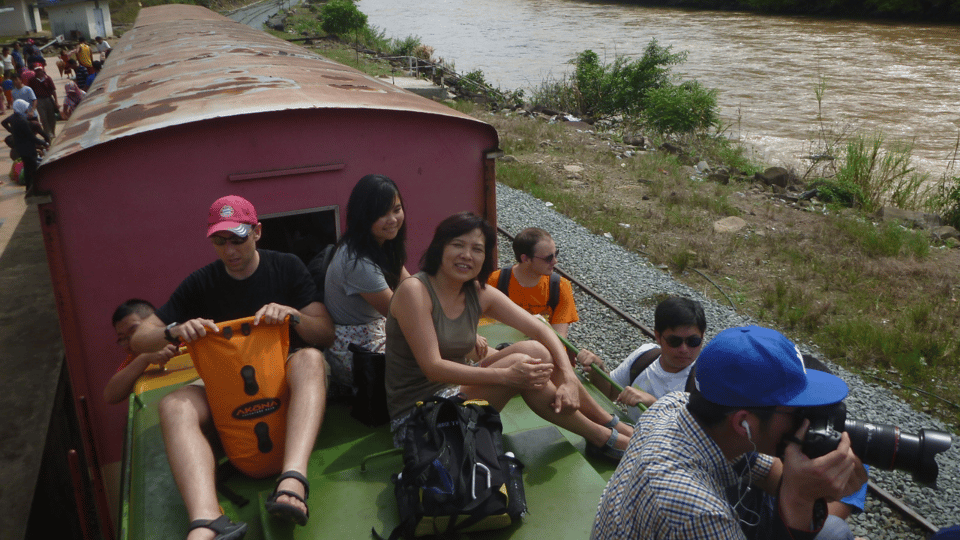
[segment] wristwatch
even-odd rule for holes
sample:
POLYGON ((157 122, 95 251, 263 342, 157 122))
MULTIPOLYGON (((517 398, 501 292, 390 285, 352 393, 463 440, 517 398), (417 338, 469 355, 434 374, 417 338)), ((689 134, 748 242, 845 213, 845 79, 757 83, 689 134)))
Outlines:
POLYGON ((179 324, 177 322, 173 322, 166 326, 164 333, 164 338, 169 342, 174 345, 179 344, 180 340, 171 334, 170 330, 179 324))

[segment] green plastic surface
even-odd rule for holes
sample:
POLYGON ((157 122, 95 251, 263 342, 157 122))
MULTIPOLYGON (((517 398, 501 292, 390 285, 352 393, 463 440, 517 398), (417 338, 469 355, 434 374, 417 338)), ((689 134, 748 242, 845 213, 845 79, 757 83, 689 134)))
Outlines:
MULTIPOLYGON (((328 409, 310 461, 310 522, 304 528, 278 522, 263 512, 263 502, 275 487, 272 479, 255 480, 238 474, 224 483, 251 502, 239 508, 221 495, 220 504, 233 521, 245 521, 250 526, 245 540, 286 540, 294 538, 371 538, 371 527, 386 538, 399 520, 390 476, 403 468, 399 453, 370 460, 365 471, 359 469, 364 457, 393 448, 388 426, 369 428, 350 417, 348 407, 332 403, 328 409)), ((583 455, 585 441, 580 437, 551 425, 531 411, 519 397, 510 401, 501 414, 507 447, 525 463, 524 480, 529 511, 521 524, 497 531, 477 532, 467 536, 474 538, 588 538, 602 489, 616 467, 606 462, 587 459, 583 455)), ((179 385, 146 392, 130 407, 128 497, 124 502, 125 530, 130 540, 185 539, 188 520, 181 498, 171 475, 158 423, 157 402, 179 385)), ((588 383, 587 387, 609 411, 615 408, 588 383)), ((491 334, 488 339, 516 331, 501 329, 503 333, 491 334)), ((495 329, 496 325, 481 326, 481 333, 495 329)))

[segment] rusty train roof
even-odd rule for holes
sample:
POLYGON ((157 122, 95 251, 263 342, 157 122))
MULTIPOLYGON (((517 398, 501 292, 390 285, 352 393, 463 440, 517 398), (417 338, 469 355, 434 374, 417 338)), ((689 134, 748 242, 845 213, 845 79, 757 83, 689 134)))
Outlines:
POLYGON ((109 61, 74 114, 61 130, 43 163, 47 164, 82 150, 119 138, 179 125, 217 118, 274 111, 337 108, 405 111, 451 117, 488 125, 441 104, 425 99, 263 32, 248 27, 201 7, 185 5, 166 5, 142 9, 133 28, 125 34, 112 52, 109 61))

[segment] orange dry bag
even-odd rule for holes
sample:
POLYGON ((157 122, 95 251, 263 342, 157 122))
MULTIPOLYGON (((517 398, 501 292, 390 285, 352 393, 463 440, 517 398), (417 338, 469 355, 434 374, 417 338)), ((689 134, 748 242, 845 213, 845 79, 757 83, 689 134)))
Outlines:
POLYGON ((206 386, 207 400, 211 408, 213 419, 227 456, 237 469, 252 477, 261 478, 277 474, 282 470, 289 392, 285 372, 285 364, 289 347, 289 324, 287 320, 280 324, 253 324, 253 317, 218 323, 219 333, 208 332, 206 336, 187 345, 196 369, 206 386))

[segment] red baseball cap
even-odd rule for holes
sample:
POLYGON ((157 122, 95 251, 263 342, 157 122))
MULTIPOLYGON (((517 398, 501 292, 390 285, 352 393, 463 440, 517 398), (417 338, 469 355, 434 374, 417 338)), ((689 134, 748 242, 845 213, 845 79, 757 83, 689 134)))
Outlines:
POLYGON ((247 200, 242 197, 234 195, 228 195, 215 201, 210 208, 208 218, 208 225, 207 238, 220 231, 227 231, 242 237, 246 237, 258 223, 257 213, 253 205, 247 200))

